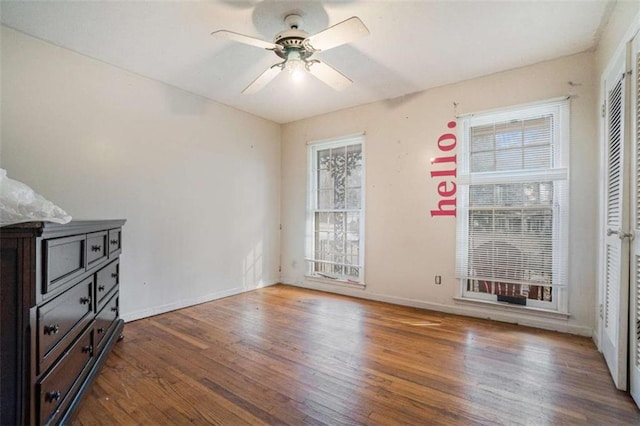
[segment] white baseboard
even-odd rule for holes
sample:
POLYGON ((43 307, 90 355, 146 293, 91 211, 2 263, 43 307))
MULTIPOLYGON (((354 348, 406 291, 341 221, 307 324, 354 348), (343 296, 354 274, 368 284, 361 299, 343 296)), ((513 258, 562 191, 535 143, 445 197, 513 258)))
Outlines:
POLYGON ((584 336, 593 337, 594 330, 590 327, 571 324, 565 319, 548 318, 524 313, 501 312, 489 308, 461 305, 448 305, 373 293, 365 290, 343 287, 312 282, 289 282, 282 280, 286 284, 304 288, 329 292, 360 298, 425 309, 440 312, 477 318, 487 319, 543 329, 556 331, 584 336))
POLYGON ((185 299, 171 303, 157 306, 133 312, 124 313, 120 316, 125 322, 129 322, 177 310, 223 298, 254 290, 257 288, 267 287, 278 283, 281 280, 272 280, 267 282, 263 282, 261 286, 253 288, 249 288, 237 287, 221 291, 190 299, 185 299))

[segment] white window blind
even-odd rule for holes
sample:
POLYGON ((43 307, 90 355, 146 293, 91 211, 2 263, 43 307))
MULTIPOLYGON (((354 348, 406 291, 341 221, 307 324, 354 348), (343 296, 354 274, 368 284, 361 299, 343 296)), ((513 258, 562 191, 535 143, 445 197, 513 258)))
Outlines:
POLYGON ((457 275, 461 282, 463 297, 493 300, 501 300, 499 296, 508 296, 526 305, 556 309, 559 289, 567 285, 568 179, 568 100, 470 116, 462 119, 463 137, 458 174, 457 275))
POLYGON ((352 283, 362 284, 364 280, 364 153, 364 135, 325 142, 309 145, 309 195, 307 251, 308 275, 352 283))

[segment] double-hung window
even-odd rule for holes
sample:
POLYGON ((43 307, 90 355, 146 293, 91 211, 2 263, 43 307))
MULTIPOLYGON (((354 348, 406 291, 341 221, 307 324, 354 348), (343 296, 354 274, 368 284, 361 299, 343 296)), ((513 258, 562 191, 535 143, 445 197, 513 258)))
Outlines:
POLYGON ((309 163, 308 185, 307 253, 308 275, 310 276, 356 284, 364 284, 364 135, 323 142, 310 143, 308 147, 309 163))
POLYGON ((465 116, 462 120, 463 137, 458 160, 457 276, 460 282, 462 298, 467 298, 512 303, 567 312, 566 290, 568 265, 569 100, 560 100, 524 107, 465 116))

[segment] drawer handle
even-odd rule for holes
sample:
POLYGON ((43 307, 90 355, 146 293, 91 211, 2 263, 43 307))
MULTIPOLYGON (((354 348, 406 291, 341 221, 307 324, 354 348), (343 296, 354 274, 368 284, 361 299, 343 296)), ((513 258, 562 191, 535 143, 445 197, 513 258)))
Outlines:
POLYGON ((44 333, 48 335, 57 334, 59 331, 59 325, 57 324, 53 324, 51 325, 46 325, 44 328, 44 333))
POLYGON ((115 245, 119 244, 118 243, 118 240, 116 239, 112 239, 114 240, 110 240, 110 244, 115 245))
POLYGON ((93 347, 92 345, 88 345, 83 347, 82 348, 82 352, 85 353, 90 353, 88 354, 93 355, 93 347))
POLYGON ((92 245, 91 247, 91 251, 95 252, 99 252, 101 249, 102 248, 101 245, 92 245))
POLYGON ((56 391, 51 391, 47 392, 45 396, 45 400, 48 402, 52 402, 60 400, 61 394, 59 390, 54 390, 56 391))
POLYGON ((105 329, 101 327, 97 329, 97 333, 100 334, 104 333, 105 329))
POLYGON ((112 273, 111 276, 112 278, 116 278, 117 280, 118 276, 118 273, 112 273))
POLYGON ((103 291, 105 290, 105 286, 103 285, 99 285, 98 287, 98 291, 103 291))
POLYGON ((89 297, 81 297, 80 300, 80 304, 90 304, 91 302, 91 298, 89 297))

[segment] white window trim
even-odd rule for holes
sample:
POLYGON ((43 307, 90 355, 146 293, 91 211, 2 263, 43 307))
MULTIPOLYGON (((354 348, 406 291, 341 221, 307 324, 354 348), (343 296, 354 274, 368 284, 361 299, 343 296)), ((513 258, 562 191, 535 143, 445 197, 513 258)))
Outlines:
MULTIPOLYGON (((536 108, 543 110, 557 108, 557 115, 562 125, 554 128, 555 136, 561 142, 554 151, 554 163, 559 166, 544 172, 546 176, 556 179, 567 179, 566 191, 569 191, 570 109, 570 97, 561 97, 504 108, 495 109, 459 116, 463 123, 458 132, 458 138, 465 153, 469 151, 469 139, 468 135, 471 125, 476 126, 493 122, 515 120, 529 117, 536 108)), ((552 286, 553 303, 528 300, 526 306, 512 305, 498 301, 496 296, 466 290, 466 279, 460 278, 454 299, 471 303, 477 302, 487 306, 517 306, 518 311, 540 310, 568 315, 568 288, 570 277, 568 249, 569 241, 569 214, 570 200, 567 192, 565 199, 567 204, 561 211, 563 226, 560 230, 555 219, 553 234, 561 233, 553 250, 559 250, 560 255, 553 266, 554 276, 564 264, 566 284, 552 286)), ((457 227, 462 232, 457 232, 456 250, 464 250, 457 258, 467 259, 466 245, 461 244, 460 238, 468 233, 468 209, 460 207, 468 203, 468 185, 482 183, 491 179, 481 173, 470 174, 469 155, 459 155, 458 182, 458 206, 457 227)), ((527 179, 525 175, 534 176, 536 171, 531 172, 511 173, 515 181, 527 179)))
POLYGON ((366 286, 365 281, 365 217, 366 195, 366 155, 365 132, 335 138, 312 141, 307 143, 307 210, 305 244, 305 277, 310 280, 344 286, 362 288, 366 286), (356 210, 340 209, 340 211, 360 211, 359 224, 359 277, 358 281, 328 278, 312 273, 311 265, 314 260, 315 235, 314 230, 315 196, 314 192, 317 187, 316 159, 317 150, 323 149, 350 146, 349 145, 361 144, 362 150, 361 208, 356 210))

